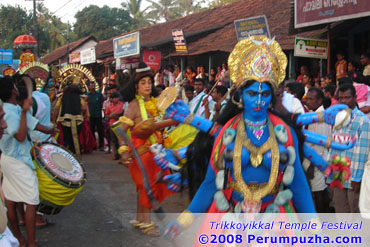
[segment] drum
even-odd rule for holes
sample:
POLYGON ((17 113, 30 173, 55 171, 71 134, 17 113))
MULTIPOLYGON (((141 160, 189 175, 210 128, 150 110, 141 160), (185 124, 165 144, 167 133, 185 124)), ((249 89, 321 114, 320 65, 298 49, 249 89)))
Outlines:
POLYGON ((56 144, 45 142, 39 144, 34 148, 33 153, 34 161, 39 184, 40 204, 38 211, 50 215, 59 213, 65 206, 70 205, 81 190, 86 181, 86 172, 80 161, 68 150, 56 144))

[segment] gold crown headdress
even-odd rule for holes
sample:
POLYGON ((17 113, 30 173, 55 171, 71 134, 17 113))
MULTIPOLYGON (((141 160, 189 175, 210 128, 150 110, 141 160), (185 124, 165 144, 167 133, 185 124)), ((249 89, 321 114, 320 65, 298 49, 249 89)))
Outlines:
POLYGON ((81 65, 77 64, 69 64, 65 66, 59 71, 60 75, 61 81, 60 89, 72 84, 76 84, 79 85, 83 93, 87 92, 88 90, 87 81, 94 82, 96 90, 99 90, 99 86, 95 78, 89 70, 85 67, 81 65))
POLYGON ((260 82, 269 82, 276 88, 284 80, 287 63, 287 58, 280 46, 274 39, 270 39, 265 36, 262 35, 258 36, 252 36, 246 39, 239 41, 234 48, 228 59, 228 63, 231 79, 237 88, 243 85, 247 80, 254 80, 260 82))
POLYGON ((36 84, 36 89, 39 90, 43 87, 46 82, 46 81, 48 78, 49 73, 49 69, 48 65, 44 64, 40 62, 32 62, 23 67, 19 70, 19 74, 26 74, 35 80, 36 84))

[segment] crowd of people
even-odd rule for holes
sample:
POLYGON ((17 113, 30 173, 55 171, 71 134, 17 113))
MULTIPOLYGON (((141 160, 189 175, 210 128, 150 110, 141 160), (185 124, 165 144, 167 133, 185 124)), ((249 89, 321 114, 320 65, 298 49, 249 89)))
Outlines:
MULTIPOLYGON (((115 82, 115 78, 104 78, 100 86, 94 81, 86 81, 85 93, 81 88, 80 79, 65 85, 60 92, 55 80, 52 88, 44 87, 40 92, 33 88, 32 98, 27 92, 25 81, 34 79, 24 76, 5 77, 1 79, 0 133, 1 167, 3 174, 3 188, 10 228, 21 246, 26 246, 26 241, 20 231, 16 208, 18 203, 25 203, 26 209, 24 219, 27 227, 27 246, 35 246, 36 207, 39 203, 37 179, 30 152, 33 142, 47 141, 60 128, 59 143, 78 155, 96 150, 113 154, 112 158, 129 167, 137 192, 137 216, 130 223, 147 235, 156 236, 161 234, 149 217, 154 200, 161 201, 182 189, 187 180, 192 200, 187 210, 178 219, 178 226, 185 227, 184 222, 195 213, 211 211, 212 207, 214 212, 236 210, 237 206, 244 212, 284 212, 274 202, 274 197, 283 191, 275 190, 276 185, 283 184, 293 195, 282 205, 293 205, 297 212, 342 213, 359 213, 359 196, 365 164, 369 162, 370 136, 370 58, 368 53, 361 54, 362 69, 353 61, 347 62, 339 52, 335 77, 329 74, 315 79, 311 77, 306 66, 302 66, 297 80, 285 80, 285 71, 287 60, 276 41, 271 41, 265 37, 255 37, 259 42, 250 38, 238 43, 235 49, 241 49, 241 53, 232 53, 228 62, 210 70, 208 75, 204 66, 198 66, 196 72, 191 66, 182 72, 178 66, 166 66, 163 70, 153 71, 144 63, 140 63, 138 69, 124 72, 126 80, 123 84, 115 82), (323 172, 334 155, 350 158, 351 177, 342 184, 343 188, 331 188, 331 177, 323 172), (193 126, 196 130, 192 143, 171 151, 170 132, 179 127, 179 123, 193 126), (158 95, 168 87, 178 88, 177 100, 165 112, 157 107, 158 95), (130 131, 131 141, 139 156, 134 156, 132 147, 112 131, 118 121, 125 132, 130 131), (333 127, 335 115, 345 108, 350 108, 349 121, 340 128, 333 127), (270 190, 256 194, 247 188, 252 181, 265 185, 270 190), (168 163, 177 164, 183 158, 187 158, 187 164, 177 173, 169 169, 168 163), (239 56, 244 55, 245 63, 261 60, 257 67, 253 64, 241 68, 239 56), (155 144, 167 148, 165 154, 160 156, 151 149, 155 144), (232 182, 224 181, 220 186, 216 180, 220 176, 236 180, 232 182), (349 136, 357 138, 355 142, 343 143, 343 139, 349 136), (215 200, 219 191, 225 192, 225 202, 221 203, 223 197, 215 200), (264 59, 278 69, 268 70, 264 59), (303 135, 310 144, 303 144, 303 135), (162 180, 158 182, 158 174, 163 174, 162 180), (293 168, 293 175, 286 171, 293 168), (217 206, 210 206, 214 200, 217 206), (259 54, 267 54, 263 59, 259 54)), ((169 232, 178 232, 173 225, 169 232)), ((264 186, 256 187, 258 192, 264 186)))

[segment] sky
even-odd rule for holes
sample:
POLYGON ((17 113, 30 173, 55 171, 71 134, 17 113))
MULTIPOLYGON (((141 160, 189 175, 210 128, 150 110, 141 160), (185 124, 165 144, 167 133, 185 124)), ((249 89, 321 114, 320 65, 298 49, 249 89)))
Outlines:
MULTIPOLYGON (((101 7, 107 5, 112 8, 115 7, 121 7, 121 2, 125 2, 129 0, 111 0, 107 1, 101 0, 45 0, 41 1, 39 0, 38 3, 43 3, 49 10, 53 14, 61 18, 63 22, 68 22, 68 21, 72 24, 75 22, 74 15, 80 10, 90 5, 96 5, 101 7)), ((27 9, 28 10, 33 11, 33 0, 0 0, 0 5, 9 5, 14 6, 18 5, 27 9)), ((143 2, 143 6, 145 6, 146 2, 143 2)))

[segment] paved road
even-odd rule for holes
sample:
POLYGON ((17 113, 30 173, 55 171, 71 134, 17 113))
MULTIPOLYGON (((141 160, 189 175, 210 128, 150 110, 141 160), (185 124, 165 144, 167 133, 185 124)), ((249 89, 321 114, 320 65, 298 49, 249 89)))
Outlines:
MULTIPOLYGON (((87 175, 88 181, 72 205, 64 208, 60 214, 47 218, 55 224, 46 228, 37 230, 37 238, 40 247, 66 247, 85 246, 91 247, 154 246, 159 245, 159 238, 147 237, 137 230, 132 228, 128 221, 135 218, 136 202, 136 195, 135 186, 130 177, 128 168, 112 160, 112 156, 96 150, 94 153, 83 156, 83 163, 87 171, 87 175)), ((180 212, 185 209, 188 202, 188 197, 186 193, 174 195, 163 203, 163 207, 166 212, 180 212)))

